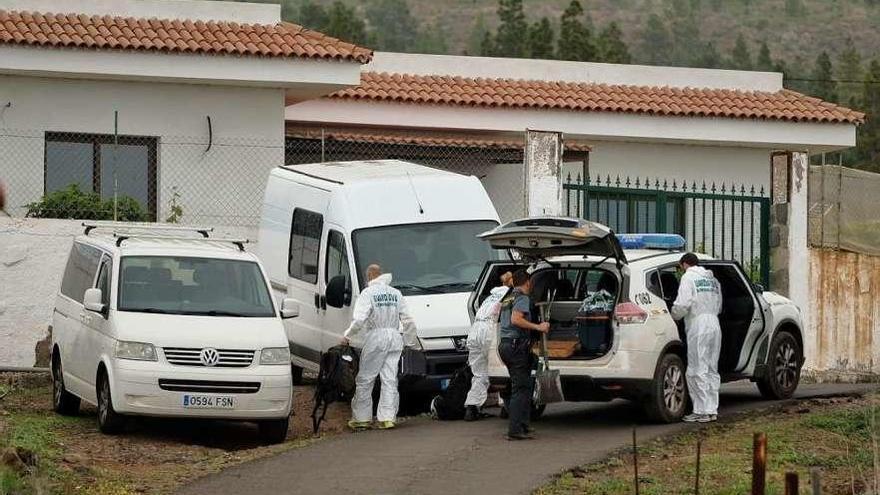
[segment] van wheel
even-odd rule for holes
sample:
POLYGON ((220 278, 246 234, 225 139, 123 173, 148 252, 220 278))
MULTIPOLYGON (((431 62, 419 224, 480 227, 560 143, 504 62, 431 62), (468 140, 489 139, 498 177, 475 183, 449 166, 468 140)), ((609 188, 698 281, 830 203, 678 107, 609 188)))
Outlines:
POLYGON ((52 359, 53 409, 56 413, 67 416, 73 416, 78 414, 81 402, 80 398, 73 395, 66 390, 64 383, 62 366, 59 358, 56 354, 52 359))
POLYGON ((125 417, 114 410, 112 403, 111 389, 107 373, 102 368, 99 373, 97 392, 97 407, 98 411, 97 415, 99 430, 105 434, 117 434, 121 432, 125 425, 125 417))
POLYGON ((678 421, 684 414, 687 403, 687 392, 684 363, 678 355, 672 354, 665 354, 657 367, 652 383, 648 401, 645 405, 645 412, 652 421, 667 423, 678 421))
POLYGON ((781 400, 791 398, 799 384, 800 374, 800 365, 803 361, 803 353, 795 337, 789 331, 780 331, 773 337, 768 354, 768 364, 765 376, 756 383, 761 394, 765 399, 774 400, 781 400))
POLYGON ((289 417, 277 420, 265 421, 258 423, 260 437, 265 443, 272 444, 282 443, 286 440, 289 427, 289 417))
POLYGON ((291 365, 291 369, 292 383, 294 385, 301 385, 303 381, 303 368, 295 365, 291 365))

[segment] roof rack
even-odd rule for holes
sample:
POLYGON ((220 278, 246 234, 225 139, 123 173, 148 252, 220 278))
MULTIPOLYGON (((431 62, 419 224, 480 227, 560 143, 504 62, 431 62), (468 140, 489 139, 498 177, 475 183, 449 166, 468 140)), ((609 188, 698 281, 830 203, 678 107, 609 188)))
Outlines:
POLYGON ((239 251, 245 252, 244 244, 250 243, 249 239, 223 238, 184 238, 172 236, 148 235, 141 235, 129 233, 124 233, 114 232, 113 235, 116 240, 115 244, 118 248, 125 241, 131 239, 164 240, 178 240, 201 242, 224 243, 230 243, 238 247, 239 251))
POLYGON ((172 231, 175 232, 195 232, 200 234, 205 238, 209 238, 209 233, 215 230, 211 227, 189 226, 169 225, 150 223, 117 222, 111 221, 92 221, 90 222, 81 222, 84 229, 84 235, 88 235, 93 229, 111 229, 149 231, 153 232, 157 231, 166 232, 172 231))

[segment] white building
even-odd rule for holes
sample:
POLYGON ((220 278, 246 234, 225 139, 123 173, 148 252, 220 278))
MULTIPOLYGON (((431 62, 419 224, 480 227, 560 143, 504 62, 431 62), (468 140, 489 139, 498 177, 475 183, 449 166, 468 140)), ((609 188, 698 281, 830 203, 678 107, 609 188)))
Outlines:
POLYGON ((212 223, 252 225, 255 221, 268 170, 283 163, 284 137, 284 105, 324 95, 359 82, 361 64, 369 61, 372 52, 280 20, 280 5, 186 0, 65 0, 0 0, 0 151, 0 176, 7 184, 12 214, 22 214, 24 205, 72 182, 110 198, 115 192, 136 198, 151 218, 165 219, 174 192, 186 218, 212 223))

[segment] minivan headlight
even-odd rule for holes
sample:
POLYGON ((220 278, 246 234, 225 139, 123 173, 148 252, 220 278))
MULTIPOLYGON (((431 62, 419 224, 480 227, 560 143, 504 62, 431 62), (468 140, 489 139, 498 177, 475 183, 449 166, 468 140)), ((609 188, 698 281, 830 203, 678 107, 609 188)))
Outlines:
POLYGON ((261 365, 290 365, 290 353, 288 347, 279 347, 277 348, 264 348, 261 353, 260 360, 261 365))
POLYGON ((157 356, 154 345, 149 343, 134 342, 128 341, 118 341, 116 345, 116 357, 122 359, 126 359, 148 361, 157 361, 157 356))

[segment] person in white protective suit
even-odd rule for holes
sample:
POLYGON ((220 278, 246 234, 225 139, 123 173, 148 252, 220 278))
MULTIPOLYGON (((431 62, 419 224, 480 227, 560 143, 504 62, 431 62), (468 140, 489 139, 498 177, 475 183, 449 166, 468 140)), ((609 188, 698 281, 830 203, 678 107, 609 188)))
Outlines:
POLYGON ((719 282, 711 271, 699 266, 698 258, 692 252, 681 257, 680 266, 685 271, 681 279, 677 299, 673 302, 672 315, 676 320, 684 319, 687 338, 687 366, 686 377, 689 391, 693 404, 693 413, 682 418, 686 422, 709 422, 717 420, 718 399, 721 382, 718 367, 721 345, 721 330, 718 317, 722 307, 722 296, 719 282))
POLYGON ((377 375, 381 381, 381 391, 376 416, 378 429, 392 429, 396 424, 399 401, 397 377, 399 360, 404 346, 415 347, 418 342, 416 326, 407 310, 406 304, 401 292, 390 285, 392 274, 382 274, 381 266, 373 264, 368 267, 366 274, 368 284, 358 297, 354 307, 352 323, 345 332, 343 340, 361 348, 355 395, 352 401, 352 419, 348 424, 352 430, 362 430, 370 427, 373 419, 373 406, 372 393, 377 375))
POLYGON ((489 354, 497 328, 502 298, 512 289, 512 272, 506 272, 500 277, 502 285, 492 289, 489 296, 485 299, 476 313, 474 322, 470 328, 466 344, 468 349, 468 363, 473 374, 470 389, 465 401, 465 421, 474 421, 482 417, 480 410, 487 398, 489 385, 488 366, 489 354))

